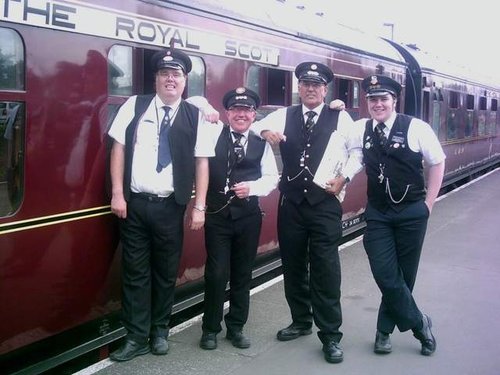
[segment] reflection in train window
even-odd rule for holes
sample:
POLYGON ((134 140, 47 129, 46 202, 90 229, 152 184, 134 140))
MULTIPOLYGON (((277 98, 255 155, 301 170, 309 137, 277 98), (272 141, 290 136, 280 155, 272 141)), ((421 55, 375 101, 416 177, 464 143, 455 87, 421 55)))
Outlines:
POLYGON ((486 135, 488 131, 486 123, 486 117, 487 101, 486 97, 480 97, 479 100, 479 104, 478 125, 478 135, 481 136, 486 135))
POLYGON ((132 63, 132 48, 127 46, 115 45, 110 50, 108 54, 108 89, 109 95, 129 96, 133 94, 132 90, 133 88, 132 81, 133 74, 132 63))
POLYGON ((14 102, 0 101, 0 216, 6 216, 14 213, 18 209, 22 199, 23 191, 23 180, 24 176, 23 169, 25 114, 25 108, 24 103, 18 102, 14 102))
POLYGON ((473 126, 475 97, 473 96, 475 95, 467 94, 466 101, 466 109, 467 107, 466 116, 466 120, 465 124, 464 135, 466 137, 470 137, 472 134, 473 126))
POLYGON ((352 108, 359 108, 359 100, 360 90, 360 86, 359 82, 354 81, 353 84, 352 89, 353 94, 352 103, 352 108))
POLYGON ((24 90, 24 70, 25 66, 24 61, 24 47, 20 36, 13 30, 4 28, 0 28, 0 90, 24 90))
POLYGON ((300 99, 298 91, 298 81, 297 79, 293 79, 292 82, 292 100, 291 104, 293 105, 300 104, 300 99))
POLYGON ((491 99, 490 122, 489 120, 490 126, 490 130, 489 134, 494 135, 497 133, 497 99, 491 99))
POLYGON ((187 97, 196 96, 205 96, 206 72, 205 66, 202 58, 195 56, 190 56, 192 63, 192 69, 188 76, 187 87, 187 97))
POLYGON ((441 110, 443 99, 443 98, 442 94, 440 90, 433 92, 433 97, 432 116, 432 120, 431 125, 435 133, 438 137, 440 139, 441 139, 440 135, 441 121, 441 110))

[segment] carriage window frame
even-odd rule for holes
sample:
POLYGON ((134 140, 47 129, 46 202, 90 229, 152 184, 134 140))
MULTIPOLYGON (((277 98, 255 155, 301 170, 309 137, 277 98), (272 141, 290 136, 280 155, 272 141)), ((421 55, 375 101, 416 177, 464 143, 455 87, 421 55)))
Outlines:
POLYGON ((206 92, 206 66, 203 58, 199 56, 189 55, 192 63, 192 69, 188 74, 187 85, 186 89, 187 97, 196 96, 205 96, 206 92))
POLYGON ((449 104, 448 104, 450 109, 458 109, 460 106, 460 93, 455 91, 451 91, 450 89, 449 94, 449 104))
POLYGON ((0 63, 2 74, 0 78, 0 217, 10 216, 19 210, 24 196, 24 173, 25 135, 26 116, 25 109, 25 74, 26 70, 25 51, 25 45, 21 35, 16 30, 0 27, 0 63))
POLYGON ((0 90, 17 91, 25 91, 25 48, 24 43, 19 33, 13 29, 0 27, 0 80, 0 90))
POLYGON ((134 51, 132 47, 124 45, 117 44, 112 46, 108 52, 108 95, 117 96, 129 96, 133 94, 134 85, 133 84, 133 75, 134 71, 133 60, 134 51))

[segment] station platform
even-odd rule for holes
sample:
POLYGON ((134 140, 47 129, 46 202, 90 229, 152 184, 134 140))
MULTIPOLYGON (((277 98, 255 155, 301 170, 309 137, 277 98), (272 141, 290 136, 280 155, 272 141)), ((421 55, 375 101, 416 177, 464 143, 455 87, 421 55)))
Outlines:
POLYGON ((437 340, 437 349, 433 356, 425 357, 420 354, 420 344, 412 335, 411 331, 403 333, 396 331, 391 336, 394 351, 386 356, 372 353, 380 294, 371 274, 361 239, 353 240, 341 248, 342 278, 343 338, 341 343, 344 349, 344 361, 339 364, 329 364, 324 360, 320 342, 314 329, 312 335, 304 336, 292 341, 281 342, 276 339, 276 332, 292 322, 284 294, 282 280, 278 278, 252 291, 250 316, 244 331, 251 339, 252 345, 249 349, 235 349, 226 338, 224 330, 218 336, 218 349, 210 351, 201 350, 198 345, 201 334, 201 317, 197 317, 172 331, 170 338, 170 350, 167 356, 144 355, 124 363, 115 363, 107 359, 76 374, 83 375, 94 373, 99 375, 138 374, 213 375, 300 374, 314 375, 331 374, 368 375, 372 374, 399 375, 426 375, 443 374, 466 375, 500 375, 500 188, 500 168, 440 198, 434 207, 429 224, 414 292, 419 308, 432 317, 434 334, 437 340))

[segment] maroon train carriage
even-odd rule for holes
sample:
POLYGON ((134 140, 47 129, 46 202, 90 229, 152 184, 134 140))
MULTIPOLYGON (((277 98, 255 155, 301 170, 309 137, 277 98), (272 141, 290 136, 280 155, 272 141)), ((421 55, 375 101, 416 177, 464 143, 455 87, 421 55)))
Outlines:
MULTIPOLYGON (((107 345, 125 334, 118 321, 120 305, 120 251, 116 221, 110 212, 107 190, 107 160, 109 144, 106 130, 119 105, 130 95, 153 92, 153 78, 149 62, 153 53, 173 40, 176 47, 186 51, 194 61, 184 96, 204 95, 222 112, 221 97, 228 90, 240 85, 249 87, 258 92, 264 101, 258 115, 263 116, 277 107, 298 103, 297 83, 293 75, 294 67, 302 61, 315 60, 329 65, 335 73, 328 100, 334 97, 343 99, 354 119, 367 117, 366 102, 360 90, 360 81, 369 74, 384 73, 399 81, 405 87, 399 110, 419 116, 430 122, 444 144, 447 155, 446 184, 498 164, 500 151, 498 133, 500 118, 498 113, 499 85, 482 85, 478 81, 445 69, 440 70, 409 49, 339 26, 318 15, 308 15, 279 1, 269 1, 269 9, 245 9, 244 15, 216 1, 190 1, 188 6, 172 1, 144 1, 122 0, 105 1, 47 0, 0 0, 0 366, 8 372, 24 369, 24 373, 38 373, 94 349, 101 348, 100 357, 107 357, 107 345), (299 12, 302 22, 295 22, 299 12), (278 20, 276 14, 287 14, 278 20)), ((179 272, 175 311, 182 310, 202 300, 202 282, 205 257, 202 234, 186 228, 185 243, 179 272)), ((277 265, 276 215, 278 191, 261 200, 265 215, 255 271, 256 276, 277 265)), ((359 174, 349 186, 347 198, 343 204, 345 233, 349 234, 363 225, 366 182, 364 174, 359 174)))

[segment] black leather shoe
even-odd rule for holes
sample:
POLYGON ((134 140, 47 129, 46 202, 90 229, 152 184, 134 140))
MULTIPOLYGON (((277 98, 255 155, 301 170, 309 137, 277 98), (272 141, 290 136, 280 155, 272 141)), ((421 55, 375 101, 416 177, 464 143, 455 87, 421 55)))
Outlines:
POLYGON ((244 349, 249 348, 251 345, 250 340, 240 331, 232 331, 228 330, 226 336, 227 339, 231 341, 232 345, 237 348, 244 349))
POLYGON ((152 354, 157 355, 165 355, 168 353, 169 347, 167 339, 164 337, 153 337, 155 338, 151 338, 150 342, 151 350, 152 354))
POLYGON ((332 363, 339 363, 343 361, 343 351, 339 343, 338 343, 334 341, 330 341, 330 342, 324 344, 323 347, 324 357, 327 362, 332 363))
POLYGON ((203 332, 199 345, 202 349, 208 350, 212 350, 217 348, 217 340, 216 333, 210 332, 203 332))
POLYGON ((374 352, 378 354, 387 354, 392 352, 392 346, 389 334, 378 331, 377 330, 376 335, 374 347, 374 352))
POLYGON ((121 362, 130 360, 137 356, 143 355, 149 353, 150 349, 149 344, 140 344, 132 340, 127 339, 125 343, 118 349, 110 354, 110 360, 117 361, 121 362))
POLYGON ((431 331, 432 323, 430 317, 423 313, 422 324, 422 330, 416 330, 413 332, 414 336, 421 342, 421 354, 426 356, 430 356, 435 352, 437 344, 436 340, 431 331))
POLYGON ((285 328, 278 331, 277 335, 277 339, 280 341, 287 341, 295 339, 299 337, 299 336, 308 335, 312 333, 312 331, 310 327, 309 328, 292 323, 292 324, 285 328))

